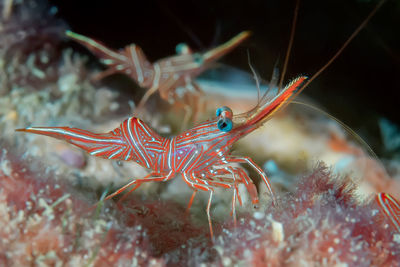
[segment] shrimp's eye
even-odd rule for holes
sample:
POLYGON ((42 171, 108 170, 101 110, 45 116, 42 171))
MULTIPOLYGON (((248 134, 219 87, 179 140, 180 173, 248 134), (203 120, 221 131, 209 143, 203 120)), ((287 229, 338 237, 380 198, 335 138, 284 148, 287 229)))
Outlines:
POLYGON ((228 132, 232 130, 233 126, 233 123, 231 119, 229 118, 223 117, 219 119, 217 123, 218 129, 224 132, 228 132))
POLYGON ((191 52, 189 46, 185 43, 180 43, 176 46, 175 50, 176 48, 176 53, 180 55, 186 54, 190 54, 191 52))
POLYGON ((232 110, 228 107, 226 106, 225 106, 218 108, 216 111, 216 115, 217 117, 221 116, 223 117, 232 118, 233 114, 232 110))

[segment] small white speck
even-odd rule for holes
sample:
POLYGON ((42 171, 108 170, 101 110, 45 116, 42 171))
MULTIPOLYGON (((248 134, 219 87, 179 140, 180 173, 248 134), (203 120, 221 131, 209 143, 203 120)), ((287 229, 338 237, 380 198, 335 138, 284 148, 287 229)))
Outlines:
POLYGON ((259 220, 263 218, 264 218, 264 214, 260 212, 254 212, 253 217, 258 220, 259 220))
POLYGON ((400 244, 400 234, 394 234, 393 237, 393 241, 399 244, 400 244))
POLYGON ((223 265, 226 266, 231 266, 232 264, 232 262, 230 258, 226 257, 224 257, 223 260, 223 265))

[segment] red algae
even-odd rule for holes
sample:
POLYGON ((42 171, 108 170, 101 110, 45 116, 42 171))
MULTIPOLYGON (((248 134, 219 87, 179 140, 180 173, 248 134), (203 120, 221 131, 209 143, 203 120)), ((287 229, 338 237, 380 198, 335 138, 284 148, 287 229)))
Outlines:
POLYGON ((332 176, 325 166, 320 165, 309 176, 302 179, 297 186, 297 191, 280 199, 280 205, 276 208, 271 208, 265 212, 257 212, 251 217, 242 218, 239 229, 233 229, 220 236, 215 246, 221 248, 219 252, 222 264, 226 265, 242 263, 249 263, 255 266, 297 266, 301 265, 308 266, 329 266, 341 264, 347 264, 347 266, 400 266, 400 248, 398 242, 398 233, 389 224, 379 210, 375 202, 361 203, 353 193, 355 186, 347 179, 340 179, 332 176))
POLYGON ((98 266, 109 266, 116 263, 123 267, 135 263, 139 265, 144 264, 151 266, 163 266, 163 260, 151 257, 146 235, 138 223, 131 227, 120 224, 108 214, 102 213, 96 219, 90 201, 74 190, 51 179, 51 174, 47 175, 39 168, 35 171, 31 170, 16 157, 11 155, 4 147, 0 154, 1 161, 0 182, 0 266, 57 265, 83 266, 92 264, 98 266))
POLYGON ((152 255, 159 256, 174 250, 181 248, 181 246, 187 243, 187 241, 193 238, 201 238, 203 242, 210 242, 208 229, 203 227, 193 225, 188 214, 185 213, 185 209, 181 205, 172 202, 148 201, 144 202, 139 200, 136 197, 131 199, 120 204, 120 210, 123 214, 124 223, 129 226, 134 226, 139 220, 145 230, 152 249, 152 255))

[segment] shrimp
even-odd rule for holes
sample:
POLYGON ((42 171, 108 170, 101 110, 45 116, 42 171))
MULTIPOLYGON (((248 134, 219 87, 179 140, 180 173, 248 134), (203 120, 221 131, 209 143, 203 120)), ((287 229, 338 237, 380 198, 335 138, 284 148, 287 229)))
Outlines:
POLYGON ((244 184, 251 197, 253 205, 257 205, 259 201, 255 185, 242 167, 231 166, 234 163, 247 164, 258 173, 267 187, 270 194, 274 200, 272 187, 264 171, 250 157, 240 157, 231 155, 230 150, 236 141, 255 130, 267 121, 278 110, 287 104, 306 78, 302 76, 295 79, 272 99, 265 94, 255 108, 242 114, 234 115, 229 107, 221 107, 216 112, 216 118, 204 122, 172 138, 162 137, 137 117, 131 117, 126 120, 117 128, 107 133, 98 134, 76 128, 64 127, 32 127, 16 130, 20 131, 49 136, 66 141, 84 150, 94 156, 115 160, 133 161, 151 170, 149 174, 143 178, 135 179, 107 197, 109 199, 120 193, 129 187, 134 186, 130 191, 137 189, 143 182, 158 181, 168 181, 180 174, 193 193, 188 205, 189 209, 198 190, 210 192, 206 210, 208 219, 211 238, 213 238, 210 210, 214 189, 220 187, 234 190, 234 195, 232 202, 232 213, 235 214, 235 202, 236 198, 241 202, 237 184, 244 184))
MULTIPOLYGON (((109 67, 94 78, 98 80, 115 73, 122 73, 127 75, 131 78, 141 87, 148 89, 140 101, 137 107, 138 110, 142 109, 150 96, 158 91, 162 99, 168 101, 171 97, 175 103, 178 99, 175 89, 182 87, 187 88, 184 106, 188 109, 193 106, 193 120, 196 121, 197 115, 202 112, 201 105, 199 104, 200 98, 204 93, 200 87, 194 80, 199 75, 213 63, 231 51, 250 36, 250 31, 245 31, 240 33, 227 42, 207 51, 203 53, 194 53, 189 46, 183 43, 177 45, 176 48, 177 55, 172 56, 158 60, 153 63, 149 62, 141 48, 135 44, 131 44, 127 46, 119 51, 115 51, 107 47, 95 40, 67 30, 66 35, 88 48, 91 52, 100 58, 102 63, 109 67)), ((187 116, 184 121, 187 121, 187 116)))

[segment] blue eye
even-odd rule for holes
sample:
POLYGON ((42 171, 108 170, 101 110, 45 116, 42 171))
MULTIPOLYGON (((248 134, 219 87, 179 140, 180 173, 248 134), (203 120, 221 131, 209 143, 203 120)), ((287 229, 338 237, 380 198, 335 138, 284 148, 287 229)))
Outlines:
POLYGON ((179 43, 176 47, 176 53, 181 55, 182 54, 187 54, 189 50, 189 48, 187 44, 185 43, 179 43))
POLYGON ((220 118, 217 123, 218 129, 224 132, 228 132, 232 130, 233 127, 233 123, 231 119, 227 118, 220 118))
POLYGON ((225 116, 231 118, 233 114, 232 110, 228 107, 224 106, 219 108, 216 110, 216 116, 218 117, 223 113, 224 113, 227 115, 225 116))

